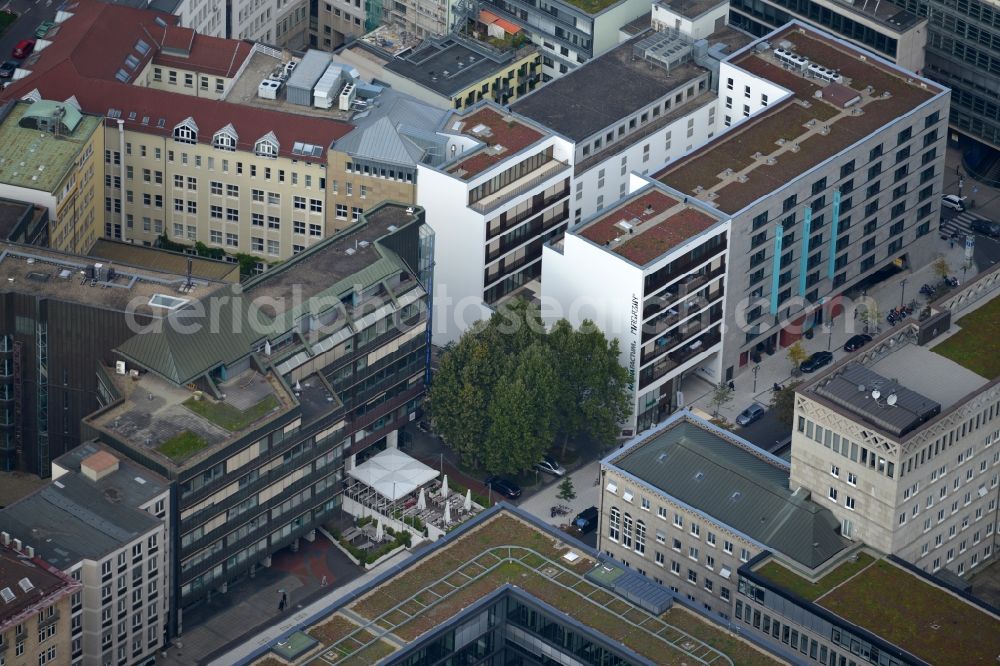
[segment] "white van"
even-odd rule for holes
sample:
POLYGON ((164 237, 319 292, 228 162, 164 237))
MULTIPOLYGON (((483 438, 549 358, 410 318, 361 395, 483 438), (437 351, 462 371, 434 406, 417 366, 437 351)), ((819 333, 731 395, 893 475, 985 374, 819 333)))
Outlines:
POLYGON ((956 195, 948 194, 942 196, 942 206, 953 209, 960 212, 965 212, 965 207, 964 202, 967 197, 959 197, 956 195))

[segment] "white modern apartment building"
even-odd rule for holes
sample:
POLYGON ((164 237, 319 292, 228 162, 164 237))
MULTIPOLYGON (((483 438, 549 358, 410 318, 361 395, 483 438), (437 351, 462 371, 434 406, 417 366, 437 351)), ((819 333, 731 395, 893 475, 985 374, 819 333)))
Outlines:
POLYGON ((621 425, 623 437, 648 428, 679 407, 680 379, 695 367, 715 376, 721 356, 723 315, 728 261, 729 220, 696 200, 685 203, 658 183, 647 184, 626 199, 567 231, 564 237, 547 244, 543 250, 542 301, 553 318, 567 317, 576 327, 589 318, 610 338, 618 339, 621 364, 629 371, 632 411, 628 420, 621 425))
POLYGON ((16 539, 83 585, 71 598, 71 652, 62 663, 77 665, 152 664, 164 644, 171 613, 170 490, 166 479, 95 444, 87 442, 54 461, 49 485, 0 511, 0 527, 5 539, 16 539))
POLYGON ((569 220, 569 201, 573 154, 572 143, 523 118, 504 110, 492 103, 485 102, 461 113, 449 114, 439 134, 446 139, 446 160, 438 166, 418 165, 417 205, 425 209, 427 222, 435 230, 434 342, 439 345, 455 340, 475 322, 489 317, 493 306, 519 289, 537 292, 542 265, 542 244, 564 232, 569 220))
POLYGON ((577 223, 626 196, 631 173, 652 174, 706 142, 723 128, 717 106, 719 62, 750 42, 751 38, 717 20, 727 12, 728 2, 722 2, 699 19, 682 21, 682 15, 659 7, 662 21, 653 23, 655 31, 646 30, 514 103, 510 108, 575 142, 573 212, 577 223), (670 15, 677 20, 664 23, 670 15))
POLYGON ((721 374, 713 379, 728 381, 763 354, 791 344, 809 327, 842 315, 838 297, 885 266, 925 265, 932 259, 942 183, 949 91, 814 28, 792 22, 721 62, 718 116, 726 130, 688 156, 675 161, 655 176, 682 197, 695 197, 732 219, 721 374))
POLYGON ((841 521, 844 536, 896 555, 927 572, 940 575, 943 569, 959 576, 967 575, 995 555, 997 544, 998 499, 1000 495, 1000 384, 979 374, 983 368, 968 368, 933 350, 943 336, 956 333, 953 320, 995 298, 1000 274, 993 270, 934 307, 929 318, 889 330, 854 355, 843 360, 796 390, 791 483, 806 488, 841 521))

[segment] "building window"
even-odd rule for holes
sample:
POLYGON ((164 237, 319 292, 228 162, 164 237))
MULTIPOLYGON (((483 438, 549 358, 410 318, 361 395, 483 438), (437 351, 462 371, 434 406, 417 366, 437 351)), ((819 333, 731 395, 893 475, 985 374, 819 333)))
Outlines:
POLYGON ((609 515, 609 521, 608 536, 610 540, 617 542, 620 537, 620 523, 621 515, 619 509, 615 507, 612 507, 609 515))

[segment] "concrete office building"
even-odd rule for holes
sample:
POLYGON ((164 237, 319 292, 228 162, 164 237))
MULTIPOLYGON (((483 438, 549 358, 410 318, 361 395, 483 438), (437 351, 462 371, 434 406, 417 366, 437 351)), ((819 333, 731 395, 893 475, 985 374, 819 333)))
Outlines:
POLYGON ((679 31, 660 22, 655 32, 645 31, 511 105, 512 110, 575 142, 573 211, 575 222, 580 222, 627 195, 632 172, 654 173, 672 160, 684 156, 723 129, 717 114, 718 62, 752 41, 747 35, 724 26, 718 28, 716 15, 709 12, 703 18, 684 24, 679 31))
POLYGON ((111 349, 131 337, 135 323, 141 326, 171 310, 151 301, 156 293, 184 291, 197 298, 212 282, 199 277, 189 280, 183 269, 175 274, 55 252, 38 247, 4 244, 0 266, 0 468, 50 476, 52 460, 81 444, 80 421, 98 406, 96 366, 112 362, 111 349))
POLYGON ((1000 390, 995 379, 989 380, 932 349, 971 297, 994 299, 997 274, 994 270, 935 308, 932 318, 889 330, 861 352, 838 363, 797 390, 792 449, 792 483, 807 488, 839 518, 845 536, 893 554, 934 575, 944 570, 963 577, 995 556, 997 545, 998 498, 1000 479, 1000 455, 997 451, 1000 390))
POLYGON ((36 554, 83 586, 72 598, 70 629, 70 647, 59 664, 151 664, 164 644, 169 622, 172 567, 169 512, 171 506, 168 483, 154 473, 88 442, 53 462, 53 480, 48 486, 0 510, 0 531, 35 549, 36 554))
POLYGON ((567 317, 576 327, 589 318, 610 338, 618 340, 621 364, 629 371, 630 416, 621 425, 623 437, 645 430, 675 410, 680 378, 694 368, 717 363, 721 350, 729 229, 728 221, 709 207, 683 203, 658 184, 649 184, 611 208, 568 230, 563 238, 551 241, 543 249, 542 303, 566 306, 555 313, 557 318, 567 317))
POLYGON ((985 171, 982 175, 996 181, 999 158, 996 151, 1000 146, 1000 63, 994 32, 998 20, 993 3, 976 0, 956 2, 933 0, 893 0, 893 4, 928 20, 926 68, 924 74, 952 89, 950 126, 962 135, 973 140, 966 155, 967 164, 985 171))
POLYGON ((35 554, 31 546, 27 546, 5 534, 0 536, 0 598, 4 599, 0 612, 0 643, 3 647, 5 661, 12 664, 49 665, 70 663, 70 646, 71 602, 80 592, 80 585, 35 554))
POLYGON ((725 127, 733 126, 690 155, 675 161, 656 177, 683 197, 696 197, 732 219, 722 360, 713 381, 729 381, 763 352, 771 353, 797 339, 804 329, 843 314, 835 298, 885 265, 926 265, 933 256, 944 163, 948 91, 832 37, 801 24, 791 24, 721 62, 718 116, 725 127))
POLYGON ((87 429, 111 447, 168 478, 176 498, 171 547, 176 554, 173 591, 178 632, 183 629, 183 609, 269 565, 273 553, 315 537, 315 531, 340 504, 339 487, 345 469, 373 451, 396 446, 398 428, 415 417, 421 403, 427 371, 428 303, 423 285, 431 282, 433 238, 420 210, 386 202, 368 211, 357 224, 242 285, 239 291, 224 288, 195 301, 180 294, 160 294, 159 301, 174 311, 168 321, 119 345, 116 351, 126 368, 101 369, 102 408, 85 419, 87 429))
POLYGON ((377 31, 375 35, 368 35, 340 53, 339 57, 399 91, 440 108, 450 110, 467 108, 486 98, 504 106, 533 90, 541 83, 541 56, 532 44, 501 51, 488 44, 454 34, 413 43, 413 48, 402 48, 394 42, 391 51, 379 46, 377 31))
POLYGON ((839 534, 839 523, 829 509, 789 486, 789 465, 746 441, 685 411, 667 419, 661 426, 633 440, 602 460, 598 549, 700 606, 722 621, 731 619, 739 568, 764 551, 774 552, 808 572, 821 570, 851 543, 839 534))
POLYGON ((304 48, 309 44, 309 4, 304 0, 234 0, 227 9, 230 13, 231 30, 227 37, 258 42, 296 50, 304 48))
POLYGON ((730 0, 730 20, 732 24, 756 36, 763 36, 793 20, 804 22, 842 38, 861 48, 868 50, 910 71, 923 73, 925 62, 925 51, 928 41, 928 21, 925 14, 918 15, 890 2, 873 2, 843 3, 830 0, 730 0))
MULTIPOLYGON (((242 70, 250 66, 261 47, 197 35, 191 31, 172 27, 177 18, 151 11, 82 0, 67 12, 52 43, 24 64, 29 74, 2 92, 1 99, 74 99, 83 111, 105 117, 104 181, 105 236, 152 245, 161 235, 189 245, 199 241, 232 254, 254 254, 264 261, 282 260, 328 236, 338 227, 327 215, 327 148, 352 128, 347 122, 317 115, 288 115, 308 108, 288 105, 273 109, 256 103, 256 96, 244 103, 218 101, 221 96, 230 96, 242 70)), ((272 67, 282 62, 270 55, 272 67)))
POLYGON ((33 204, 47 210, 47 227, 44 232, 47 244, 55 250, 77 253, 86 252, 102 233, 102 174, 101 158, 104 148, 104 134, 99 116, 81 113, 75 101, 59 102, 39 100, 33 103, 22 101, 10 101, 0 107, 0 145, 5 149, 0 161, 0 196, 33 204))
POLYGON ((368 3, 361 0, 330 0, 330 1, 309 2, 310 10, 310 47, 333 51, 351 39, 360 37, 370 30, 367 15, 368 3))
POLYGON ((537 4, 523 0, 489 0, 481 4, 482 8, 520 28, 542 52, 543 74, 546 80, 565 74, 582 63, 611 49, 619 43, 619 28, 649 11, 649 0, 604 0, 592 4, 571 0, 550 0, 537 4))
POLYGON ((474 322, 488 317, 496 304, 517 291, 538 293, 543 243, 562 234, 569 221, 569 200, 573 153, 572 143, 550 133, 543 127, 485 102, 462 113, 454 112, 447 117, 439 134, 446 139, 446 160, 438 166, 418 164, 417 203, 427 211, 427 220, 436 233, 434 300, 435 313, 434 338, 436 345, 456 340, 474 322))
POLYGON ((921 666, 950 663, 989 663, 1000 650, 1000 617, 994 608, 893 557, 865 549, 854 552, 821 578, 802 574, 770 553, 763 553, 741 567, 731 630, 757 640, 791 663, 860 666, 867 664, 883 666, 921 666))

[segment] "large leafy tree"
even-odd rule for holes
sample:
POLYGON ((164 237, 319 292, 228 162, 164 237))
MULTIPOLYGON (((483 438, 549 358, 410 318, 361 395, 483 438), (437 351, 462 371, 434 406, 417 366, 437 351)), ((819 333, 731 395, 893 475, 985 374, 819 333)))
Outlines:
POLYGON ((529 468, 541 458, 551 445, 555 434, 555 421, 554 417, 555 395, 558 385, 551 352, 542 342, 536 342, 522 352, 513 371, 498 380, 489 408, 489 425, 483 448, 483 462, 490 471, 505 473, 516 473, 529 468))
POLYGON ((563 456, 569 439, 586 435, 605 445, 613 443, 618 431, 618 424, 628 416, 629 404, 626 388, 629 379, 627 370, 619 364, 619 349, 617 340, 608 341, 602 332, 590 321, 584 321, 580 328, 575 330, 567 320, 560 320, 555 324, 547 337, 554 354, 559 380, 556 417, 562 441, 563 456))
POLYGON ((576 331, 567 321, 559 321, 546 335, 537 307, 523 300, 515 300, 499 308, 490 320, 474 327, 444 353, 429 394, 429 407, 435 427, 466 463, 496 472, 511 473, 527 469, 560 438, 564 448, 572 437, 588 436, 605 444, 614 441, 618 423, 626 418, 629 408, 626 390, 628 372, 618 364, 618 341, 610 341, 588 321, 576 331))

